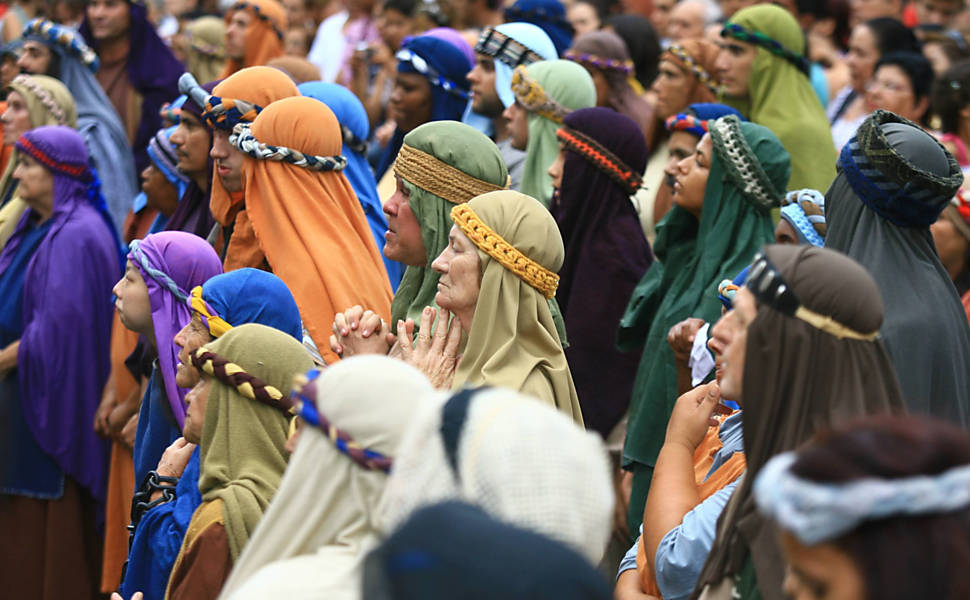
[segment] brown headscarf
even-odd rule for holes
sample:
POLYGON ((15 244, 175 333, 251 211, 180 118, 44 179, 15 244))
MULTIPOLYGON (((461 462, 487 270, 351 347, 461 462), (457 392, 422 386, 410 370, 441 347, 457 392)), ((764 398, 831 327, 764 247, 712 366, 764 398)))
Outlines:
POLYGON ((758 257, 752 266, 746 286, 758 299, 757 315, 748 327, 743 379, 744 433, 747 473, 719 519, 716 539, 692 597, 697 598, 706 585, 716 586, 726 578, 739 573, 751 557, 762 597, 766 600, 781 600, 785 566, 773 526, 756 508, 751 488, 760 470, 773 455, 797 448, 819 429, 851 417, 904 410, 895 370, 880 340, 845 337, 850 330, 865 337, 879 331, 883 318, 883 307, 878 287, 870 275, 857 263, 836 251, 810 246, 771 245, 764 251, 770 266, 763 266, 758 257), (768 284, 764 276, 772 267, 795 299, 794 305, 832 319, 827 325, 811 324, 799 316, 789 316, 794 310, 790 296, 779 301, 774 293, 779 287, 768 284), (768 289, 760 295, 755 289, 768 289))
POLYGON ((287 75, 298 85, 306 82, 317 81, 321 80, 321 74, 319 68, 315 65, 307 60, 299 57, 287 55, 275 58, 267 62, 267 66, 280 70, 287 75))
POLYGON ((283 35, 287 28, 287 20, 285 10, 281 4, 275 0, 238 0, 226 14, 226 24, 230 21, 236 10, 248 10, 252 19, 245 32, 245 47, 243 60, 229 58, 226 62, 221 78, 226 78, 245 67, 264 65, 270 60, 284 54, 283 45, 283 35))

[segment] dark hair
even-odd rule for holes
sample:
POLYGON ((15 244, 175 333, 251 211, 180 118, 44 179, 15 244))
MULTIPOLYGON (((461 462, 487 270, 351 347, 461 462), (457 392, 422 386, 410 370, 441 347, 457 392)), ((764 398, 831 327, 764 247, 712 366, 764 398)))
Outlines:
POLYGON ((934 76, 931 64, 922 54, 911 52, 891 52, 882 56, 875 66, 874 73, 883 66, 891 65, 902 69, 910 81, 916 101, 928 96, 932 85, 934 76))
POLYGON ((876 42, 876 46, 881 56, 891 52, 899 52, 906 51, 918 53, 922 50, 920 44, 913 32, 897 19, 889 17, 880 17, 867 21, 863 24, 873 32, 876 42))
MULTIPOLYGON (((933 598, 937 600, 965 600, 970 594, 970 506, 952 512, 910 516, 898 516, 866 522, 833 542, 851 557, 862 574, 869 599, 894 598, 933 598)), ((970 433, 950 424, 922 417, 881 415, 863 418, 818 434, 809 445, 799 451, 791 470, 797 476, 817 483, 844 483, 863 478, 897 479, 922 475, 937 475, 953 467, 970 464, 970 433)))
POLYGON ((935 80, 932 88, 931 101, 933 112, 940 118, 942 132, 947 133, 957 134, 960 122, 960 110, 970 103, 970 60, 963 60, 950 66, 941 77, 935 80))
POLYGON ((385 0, 382 5, 382 10, 392 9, 408 17, 415 17, 417 5, 417 0, 385 0))
POLYGON ((635 67, 635 77, 645 89, 649 88, 657 74, 661 49, 659 37, 649 20, 640 15, 628 14, 623 14, 610 17, 605 21, 604 25, 609 25, 624 41, 635 67))
POLYGON ((925 54, 926 47, 930 44, 939 44, 943 53, 951 64, 970 57, 970 49, 962 35, 956 31, 948 32, 925 32, 923 36, 922 45, 925 54))
POLYGON ((849 22, 850 10, 848 0, 796 0, 796 9, 799 15, 807 14, 812 16, 817 21, 832 19, 834 24, 832 40, 843 50, 847 49, 847 42, 850 31, 849 22))

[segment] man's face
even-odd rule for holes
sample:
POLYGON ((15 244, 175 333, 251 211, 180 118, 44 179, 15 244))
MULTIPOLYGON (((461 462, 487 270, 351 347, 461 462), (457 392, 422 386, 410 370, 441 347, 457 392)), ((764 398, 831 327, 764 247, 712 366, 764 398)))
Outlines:
POLYGON ((957 15, 963 8, 962 2, 949 0, 921 0, 916 2, 915 6, 916 12, 920 25, 935 25, 948 26, 957 15))
POLYGON ((47 74, 51 64, 52 56, 50 48, 46 45, 40 42, 31 40, 24 41, 23 53, 16 63, 23 72, 31 74, 47 74))
POLYGON ((504 108, 496 92, 496 76, 493 58, 485 54, 477 53, 475 67, 466 75, 470 85, 472 100, 472 107, 475 112, 490 118, 496 118, 502 115, 504 108))
POLYGON ((130 27, 130 8, 127 0, 90 0, 86 7, 86 15, 94 38, 99 41, 113 40, 126 35, 130 27))
POLYGON ((748 88, 752 67, 757 54, 757 48, 752 44, 731 38, 722 39, 721 49, 715 61, 715 69, 722 84, 726 95, 739 98, 748 97, 748 88))
POLYGON ((242 60, 244 57, 246 37, 246 32, 252 21, 252 16, 248 10, 241 9, 233 12, 226 29, 225 46, 226 55, 231 59, 242 60))
POLYGON ((383 210, 387 217, 388 229, 385 233, 385 245, 382 253, 389 259, 400 262, 409 266, 423 267, 427 265, 428 257, 421 233, 421 226, 410 207, 410 198, 408 189, 403 183, 400 177, 396 177, 397 189, 384 205, 383 210))
POLYGON ((684 131, 673 131, 668 141, 668 149, 669 153, 668 160, 664 168, 665 178, 665 183, 673 188, 678 172, 678 164, 694 153, 698 138, 691 133, 684 131))
POLYGON ((171 136, 170 140, 174 147, 178 161, 177 168, 190 177, 194 177, 205 172, 208 168, 208 159, 207 155, 210 144, 210 137, 209 130, 193 115, 183 111, 178 126, 171 136))
POLYGON ((511 146, 516 149, 525 151, 527 147, 529 139, 528 120, 528 111, 516 101, 506 109, 503 115, 509 122, 509 131, 511 146))
POLYGON ((229 143, 230 132, 216 128, 213 133, 212 148, 209 155, 215 162, 216 173, 225 189, 232 194, 243 191, 242 171, 243 154, 229 143))
POLYGON ((667 24, 667 37, 674 41, 679 41, 684 39, 699 38, 703 37, 704 31, 704 9, 701 3, 687 0, 676 4, 671 11, 667 24))

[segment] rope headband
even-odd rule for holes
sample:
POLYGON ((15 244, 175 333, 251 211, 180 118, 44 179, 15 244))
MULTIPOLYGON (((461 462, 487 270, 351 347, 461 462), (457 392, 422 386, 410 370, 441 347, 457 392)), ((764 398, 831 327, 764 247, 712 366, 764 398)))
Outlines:
POLYGON ((773 183, 764 170, 757 156, 748 144, 741 130, 741 122, 736 115, 729 115, 707 123, 715 151, 721 158, 728 175, 746 198, 757 208, 766 211, 779 205, 782 194, 776 190, 773 183))
POLYGON ((97 71, 100 63, 96 53, 86 44, 79 34, 70 29, 56 24, 48 20, 37 18, 29 22, 25 27, 22 33, 22 37, 33 36, 39 37, 45 43, 59 45, 76 58, 93 73, 97 71))
POLYGON ((511 87, 516 99, 527 111, 535 113, 558 124, 562 124, 563 118, 572 111, 559 103, 547 94, 540 84, 527 73, 525 66, 519 66, 514 70, 511 82, 511 87))
POLYGON ((849 532, 864 522, 893 517, 907 517, 957 511, 970 506, 970 465, 957 466, 935 475, 921 475, 895 479, 863 478, 844 483, 821 483, 803 479, 791 472, 791 468, 796 460, 795 452, 786 452, 773 458, 763 467, 754 484, 754 495, 760 510, 798 538, 803 544, 813 545, 836 538, 849 532))
POLYGON ((673 44, 667 48, 666 53, 671 55, 686 66, 698 81, 702 82, 716 97, 720 91, 715 81, 707 71, 681 46, 676 44, 673 44))
POLYGON ((526 283, 537 290, 548 299, 554 298, 559 281, 559 276, 528 257, 508 242, 482 221, 474 211, 466 204, 459 204, 451 209, 451 219, 478 248, 500 263, 504 267, 515 274, 526 283))
POLYGON ((567 49, 562 58, 575 62, 595 67, 602 70, 611 70, 620 72, 626 75, 630 75, 634 70, 634 65, 631 59, 620 60, 602 57, 589 53, 582 53, 567 49))
POLYGON ((231 10, 248 10, 258 19, 272 29, 272 30, 280 40, 283 40, 284 36, 283 32, 273 18, 263 13, 258 5, 243 0, 234 4, 231 10))
POLYGON ((28 155, 56 174, 64 175, 85 182, 90 182, 91 176, 89 167, 86 163, 80 164, 64 162, 56 160, 29 139, 25 133, 18 138, 15 144, 16 149, 28 155))
POLYGON ((233 328, 233 326, 221 318, 218 314, 203 298, 203 290, 202 286, 197 286, 192 289, 189 297, 186 302, 195 315, 199 316, 202 322, 214 338, 219 338, 233 328))
POLYGON ((427 153, 405 144, 401 148, 394 164, 395 174, 422 189, 449 202, 457 204, 466 202, 477 196, 490 192, 502 190, 507 188, 475 178, 427 153))
POLYGON ((721 31, 721 37, 730 37, 759 46, 773 54, 789 62, 806 76, 810 76, 810 63, 804 56, 787 48, 777 41, 761 32, 748 29, 736 23, 727 23, 721 31))
POLYGON ((54 118, 59 125, 67 125, 64 109, 60 106, 46 89, 36 83, 32 77, 26 74, 19 74, 10 82, 9 87, 17 86, 21 87, 35 97, 54 118))
POLYGON ((611 178, 629 195, 635 194, 642 184, 642 175, 628 166, 611 151, 594 139, 582 132, 565 125, 556 131, 557 137, 566 149, 573 151, 611 178))
POLYGON ((815 312, 803 306, 797 296, 774 266, 762 252, 755 257, 746 281, 744 285, 752 292, 759 301, 786 315, 803 321, 814 327, 839 339, 848 339, 864 341, 872 341, 877 338, 878 330, 870 333, 860 333, 836 321, 832 317, 815 312))
POLYGON ((820 247, 824 245, 824 238, 827 230, 824 209, 825 202, 824 197, 819 191, 811 189, 802 189, 788 192, 782 202, 781 214, 793 222, 798 232, 803 235, 808 243, 820 247))
POLYGON ((154 266, 149 258, 141 249, 142 240, 133 240, 129 245, 129 258, 139 266, 141 270, 174 295, 181 302, 187 302, 188 296, 168 274, 154 266))
POLYGON ((358 137, 347 125, 341 123, 340 125, 343 144, 347 146, 352 151, 362 155, 366 154, 367 148, 367 141, 358 137))
POLYGON ((704 133, 708 132, 708 122, 691 114, 685 113, 679 113, 666 119, 665 124, 666 131, 686 131, 699 137, 703 137, 704 133))
POLYGON ((484 54, 496 59, 514 69, 520 65, 528 65, 543 60, 541 56, 520 42, 499 31, 492 27, 487 27, 479 37, 474 49, 476 53, 484 54))
POLYGON ((229 142, 240 151, 257 160, 268 160, 281 162, 314 171, 322 172, 329 171, 339 171, 345 168, 347 164, 346 158, 342 155, 326 156, 305 154, 297 150, 282 146, 276 146, 260 142, 251 134, 251 123, 240 122, 235 126, 229 138, 229 142))
POLYGON ((294 405, 293 411, 307 423, 321 429, 337 450, 348 457, 356 464, 364 469, 379 471, 386 473, 390 471, 392 464, 391 458, 376 451, 365 448, 355 441, 348 433, 337 428, 319 411, 313 398, 317 397, 316 386, 316 381, 320 374, 320 370, 312 369, 304 377, 300 377, 291 395, 294 405))
POLYGON ((248 373, 240 366, 208 350, 204 346, 191 353, 192 364, 201 371, 213 377, 225 385, 235 390, 241 395, 249 399, 257 401, 285 412, 290 408, 283 402, 284 396, 277 388, 248 373))
POLYGON ((422 56, 407 48, 403 48, 396 53, 395 57, 398 61, 410 64, 416 71, 428 79, 431 84, 443 90, 448 93, 463 99, 468 99, 468 91, 458 84, 437 72, 422 56))
POLYGON ((212 95, 200 86, 194 76, 190 73, 184 73, 179 79, 179 91, 191 98, 193 102, 202 109, 202 119, 211 127, 231 131, 235 125, 241 122, 252 122, 264 108, 259 105, 239 99, 225 98, 212 95))
POLYGON ((193 36, 191 30, 186 30, 185 35, 189 42, 191 49, 207 57, 216 58, 224 58, 224 50, 222 46, 209 43, 200 38, 193 36))

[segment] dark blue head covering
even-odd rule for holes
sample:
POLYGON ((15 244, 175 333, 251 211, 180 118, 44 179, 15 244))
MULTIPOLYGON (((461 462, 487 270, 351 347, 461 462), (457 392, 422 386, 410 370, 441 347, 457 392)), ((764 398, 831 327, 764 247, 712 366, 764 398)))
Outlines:
POLYGON ((564 5, 558 0, 517 0, 513 6, 506 9, 504 15, 506 22, 525 22, 535 24, 544 30, 553 42, 560 57, 571 45, 573 39, 574 31, 566 16, 564 5))
POLYGON ((685 111, 669 117, 666 122, 666 128, 670 131, 678 130, 688 132, 701 139, 706 132, 706 121, 715 120, 727 115, 735 115, 742 121, 747 120, 735 108, 726 105, 715 103, 695 103, 689 105, 685 111))
POLYGON ((202 287, 202 298, 218 316, 234 327, 250 323, 257 323, 277 329, 302 342, 302 323, 298 307, 290 291, 284 282, 274 274, 254 268, 243 268, 211 277, 202 287))

